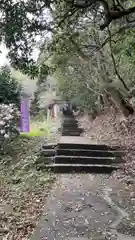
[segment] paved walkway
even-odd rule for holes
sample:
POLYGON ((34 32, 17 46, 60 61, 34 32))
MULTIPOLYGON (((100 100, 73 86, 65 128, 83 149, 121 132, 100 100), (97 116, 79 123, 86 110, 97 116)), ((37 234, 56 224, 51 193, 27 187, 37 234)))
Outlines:
MULTIPOLYGON (((134 237, 126 236, 118 233, 117 228, 118 224, 122 221, 123 218, 128 216, 125 212, 115 205, 109 197, 108 175, 76 174, 66 174, 62 175, 59 175, 58 180, 55 185, 51 192, 45 205, 44 213, 40 222, 31 240, 98 240, 134 240, 134 237)), ((83 137, 61 137, 60 143, 69 143, 90 144, 87 138, 83 137)))
POLYGON ((93 142, 86 137, 82 137, 78 136, 79 137, 74 136, 76 137, 72 136, 62 136, 59 141, 59 143, 65 143, 80 144, 96 144, 96 142, 93 142))
POLYGON ((32 239, 33 240, 45 239, 50 240, 79 240, 98 239, 102 240, 105 239, 103 235, 109 227, 109 226, 117 217, 116 212, 111 209, 101 196, 97 194, 97 190, 99 187, 98 183, 94 181, 92 175, 68 175, 62 175, 59 179, 51 193, 51 194, 46 204, 43 217, 32 239))

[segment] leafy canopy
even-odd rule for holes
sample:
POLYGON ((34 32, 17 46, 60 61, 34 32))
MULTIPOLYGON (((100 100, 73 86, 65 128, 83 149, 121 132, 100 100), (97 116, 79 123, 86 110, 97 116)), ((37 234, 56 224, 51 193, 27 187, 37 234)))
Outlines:
POLYGON ((16 106, 20 107, 20 100, 21 90, 21 86, 19 84, 11 75, 10 69, 6 66, 5 66, 0 69, 0 103, 9 104, 11 103, 16 105, 16 106))
MULTIPOLYGON (((96 18, 101 30, 105 29, 113 20, 119 19, 123 21, 123 17, 128 20, 129 26, 130 24, 128 16, 134 17, 135 7, 134 1, 132 0, 130 2, 125 0, 5 0, 0 0, 1 17, 0 26, 1 36, 0 41, 4 41, 9 49, 9 55, 11 62, 13 66, 22 70, 26 73, 32 73, 34 76, 38 74, 38 68, 35 61, 33 59, 32 52, 35 47, 42 47, 42 44, 44 41, 46 33, 51 33, 51 36, 55 32, 62 26, 64 26, 65 22, 69 25, 73 25, 72 16, 75 16, 77 20, 79 16, 87 12, 91 12, 91 20, 94 22, 96 18), (40 34, 40 43, 36 40, 40 34), (56 11, 58 9, 61 11, 56 11)), ((44 71, 48 71, 48 69, 44 68, 44 71)))

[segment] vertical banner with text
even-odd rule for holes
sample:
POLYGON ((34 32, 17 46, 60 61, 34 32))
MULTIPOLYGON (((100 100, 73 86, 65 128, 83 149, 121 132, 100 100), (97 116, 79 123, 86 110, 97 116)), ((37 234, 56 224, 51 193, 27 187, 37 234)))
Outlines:
POLYGON ((22 98, 21 103, 21 130, 20 128, 21 132, 29 132, 30 130, 30 121, 29 106, 29 98, 22 98))
POLYGON ((60 107, 61 106, 57 105, 58 113, 60 112, 60 107))

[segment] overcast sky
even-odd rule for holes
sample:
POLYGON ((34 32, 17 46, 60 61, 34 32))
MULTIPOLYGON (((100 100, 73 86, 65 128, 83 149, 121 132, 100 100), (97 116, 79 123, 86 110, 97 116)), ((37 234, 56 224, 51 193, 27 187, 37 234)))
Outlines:
MULTIPOLYGON (((0 53, 0 67, 4 65, 9 63, 8 59, 6 57, 8 53, 8 51, 3 43, 1 44, 0 45, 0 51, 3 53, 0 53)), ((32 55, 34 60, 36 61, 39 55, 39 48, 38 50, 39 45, 38 43, 41 43, 42 39, 41 41, 41 37, 40 35, 36 35, 35 40, 37 41, 37 48, 35 48, 32 55)), ((46 22, 48 23, 52 20, 51 15, 48 9, 46 9, 45 8, 44 13, 42 17, 44 16, 45 17, 41 20, 46 22)), ((47 32, 48 33, 44 33, 44 37, 47 36, 47 38, 51 38, 52 34, 47 32)), ((20 0, 13 0, 17 2, 20 0)))
POLYGON ((7 53, 8 55, 8 51, 3 43, 2 45, 1 43, 0 47, 0 51, 3 53, 0 53, 0 67, 7 64, 8 63, 8 59, 6 57, 7 53))
MULTIPOLYGON (((4 43, 0 44, 0 52, 1 50, 0 55, 0 67, 9 63, 9 61, 7 57, 8 51, 8 50, 4 44, 2 44, 4 43)), ((32 52, 34 53, 32 54, 34 59, 37 60, 39 53, 39 49, 34 48, 36 49, 32 52)))

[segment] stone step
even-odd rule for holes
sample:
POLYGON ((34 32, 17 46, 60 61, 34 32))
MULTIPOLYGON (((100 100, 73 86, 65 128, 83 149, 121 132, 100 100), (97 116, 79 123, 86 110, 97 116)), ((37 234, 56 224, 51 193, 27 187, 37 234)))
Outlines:
POLYGON ((42 145, 42 148, 45 149, 53 149, 58 145, 55 143, 49 143, 51 144, 42 145))
POLYGON ((62 121, 66 121, 64 122, 69 121, 73 121, 77 122, 79 121, 74 118, 76 117, 67 117, 62 119, 64 120, 62 121))
POLYGON ((117 163, 118 164, 122 162, 123 161, 119 158, 111 157, 113 158, 109 157, 94 157, 78 156, 57 156, 56 154, 55 159, 55 163, 66 164, 94 164, 105 165, 109 165, 113 163, 117 163))
POLYGON ((80 136, 80 133, 76 132, 62 132, 62 136, 80 136))
POLYGON ((74 116, 70 116, 68 117, 64 117, 63 120, 68 121, 69 120, 73 120, 78 121, 74 116))
POLYGON ((79 128, 71 128, 73 129, 63 127, 62 130, 63 131, 67 132, 70 131, 78 131, 79 132, 80 131, 79 128))
POLYGON ((65 120, 64 119, 63 124, 78 124, 78 121, 72 120, 65 120))
POLYGON ((63 122, 77 122, 75 123, 79 122, 74 118, 65 118, 64 117, 63 122))
POLYGON ((68 126, 72 125, 70 126, 74 125, 76 126, 80 125, 76 122, 65 122, 61 125, 63 126, 63 125, 68 126))
POLYGON ((96 157, 94 156, 105 157, 110 157, 117 156, 119 157, 123 155, 125 153, 122 151, 115 151, 101 150, 97 150, 81 149, 57 149, 56 152, 57 155, 74 156, 91 156, 96 157))
POLYGON ((90 150, 109 150, 107 151, 112 150, 114 151, 115 150, 119 150, 119 148, 117 147, 112 147, 102 144, 82 144, 76 143, 78 144, 74 143, 64 143, 60 142, 62 143, 58 143, 57 148, 60 149, 77 149, 82 150, 80 149, 85 150, 83 149, 87 150, 85 149, 90 150))
POLYGON ((62 129, 69 130, 73 130, 71 129, 75 130, 73 129, 79 129, 79 127, 77 126, 71 126, 67 127, 63 126, 62 129))
POLYGON ((46 170, 51 171, 53 171, 55 173, 100 173, 98 174, 105 173, 110 173, 115 170, 119 169, 119 167, 114 165, 100 165, 96 164, 92 165, 92 164, 87 165, 81 164, 49 164, 44 166, 46 170))
POLYGON ((62 129, 62 132, 68 133, 72 132, 71 133, 77 132, 80 133, 82 132, 78 129, 72 129, 74 130, 67 129, 69 130, 65 129, 62 129))
POLYGON ((75 128, 71 129, 63 128, 62 131, 69 132, 78 132, 76 131, 80 132, 82 131, 78 128, 75 128))
POLYGON ((67 118, 63 119, 63 122, 73 122, 77 123, 78 121, 76 119, 72 118, 68 118, 66 119, 67 118))
POLYGON ((61 129, 66 132, 70 131, 69 132, 73 131, 71 132, 77 131, 81 133, 83 132, 83 129, 79 128, 75 128, 71 127, 73 128, 67 128, 69 129, 65 128, 61 129))
POLYGON ((76 128, 80 127, 76 124, 63 124, 63 128, 67 128, 65 129, 72 128, 76 128))
POLYGON ((49 165, 45 164, 45 167, 56 173, 74 173, 72 172, 79 173, 110 173, 114 170, 116 170, 121 167, 122 159, 119 157, 121 156, 121 152, 119 148, 115 147, 111 147, 104 144, 89 144, 88 140, 85 138, 80 136, 83 131, 83 129, 79 126, 78 121, 73 118, 69 117, 71 118, 65 118, 63 122, 62 129, 62 136, 60 142, 58 143, 56 149, 55 147, 56 152, 55 156, 52 157, 53 160, 49 165))
POLYGON ((43 156, 47 157, 54 156, 55 156, 56 152, 56 150, 54 149, 42 149, 40 155, 43 156))

